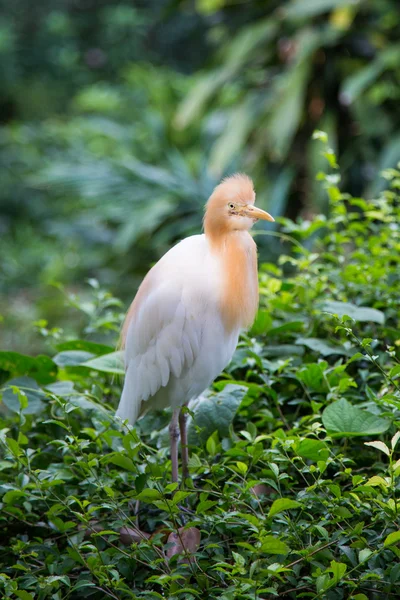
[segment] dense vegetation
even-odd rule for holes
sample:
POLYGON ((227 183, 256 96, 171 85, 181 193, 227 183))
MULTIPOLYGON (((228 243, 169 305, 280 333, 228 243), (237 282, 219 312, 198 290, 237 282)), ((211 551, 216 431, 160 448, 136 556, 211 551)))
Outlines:
MULTIPOLYGON (((295 217, 301 212, 306 219, 327 210, 326 198, 314 181, 322 161, 310 139, 314 128, 326 130, 341 162, 344 188, 354 195, 375 196, 382 188, 381 169, 395 166, 400 157, 399 124, 399 25, 397 0, 311 0, 234 2, 230 0, 151 0, 132 2, 125 0, 38 0, 0 0, 0 68, 3 76, 0 92, 0 255, 8 260, 1 260, 0 307, 3 344, 24 351, 43 350, 31 332, 30 322, 45 318, 77 334, 77 324, 62 311, 52 283, 61 282, 82 293, 85 279, 94 277, 126 303, 151 262, 158 259, 177 239, 198 230, 204 201, 219 177, 239 169, 254 177, 260 205, 273 214, 295 217)), ((262 260, 274 261, 285 248, 265 236, 259 240, 262 260)))
POLYGON ((400 256, 399 17, 398 0, 306 0, 238 2, 234 0, 56 0, 0 0, 0 340, 0 596, 14 600, 52 600, 164 598, 235 600, 285 598, 388 600, 399 596, 400 380, 400 256), (258 204, 277 217, 276 225, 254 231, 260 251, 260 310, 252 331, 242 337, 232 363, 200 401, 190 407, 191 476, 177 489, 171 485, 167 413, 146 415, 133 429, 114 419, 123 375, 121 356, 115 349, 124 310, 144 273, 178 239, 199 231, 204 202, 217 180, 239 169, 254 178, 258 204))
POLYGON ((190 441, 192 477, 179 487, 170 483, 168 414, 148 414, 133 429, 116 421, 113 415, 120 390, 121 358, 111 346, 87 340, 93 333, 117 336, 121 304, 92 280, 92 301, 71 297, 67 301, 85 316, 82 339, 67 339, 61 330, 40 327, 48 345, 47 355, 33 357, 7 351, 0 353, 3 407, 1 413, 1 498, 0 587, 3 597, 24 600, 175 598, 245 599, 290 598, 380 600, 397 596, 400 574, 399 484, 400 480, 400 372, 398 326, 400 313, 399 280, 400 216, 398 192, 400 171, 386 171, 389 188, 372 201, 341 193, 335 156, 321 133, 314 142, 332 170, 318 176, 330 202, 330 217, 319 216, 310 221, 281 220, 283 234, 293 253, 280 258, 279 265, 263 263, 260 276, 261 308, 252 330, 241 341, 232 363, 202 400, 191 408, 190 441))

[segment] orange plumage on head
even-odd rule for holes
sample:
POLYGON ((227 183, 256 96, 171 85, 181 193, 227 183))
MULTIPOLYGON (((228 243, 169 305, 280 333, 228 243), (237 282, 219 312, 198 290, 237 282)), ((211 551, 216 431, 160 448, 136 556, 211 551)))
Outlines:
POLYGON ((221 242, 221 236, 231 229, 232 225, 226 217, 224 209, 229 202, 237 202, 254 204, 255 198, 254 186, 252 180, 246 175, 238 173, 224 179, 214 190, 206 204, 204 219, 204 230, 206 234, 211 242, 217 244, 221 242))

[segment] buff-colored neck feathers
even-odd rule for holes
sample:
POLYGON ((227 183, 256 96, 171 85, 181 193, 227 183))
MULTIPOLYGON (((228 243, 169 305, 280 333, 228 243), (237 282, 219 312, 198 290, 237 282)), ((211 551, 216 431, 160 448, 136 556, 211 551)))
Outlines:
POLYGON ((222 181, 214 190, 207 203, 204 221, 204 232, 211 246, 221 262, 222 273, 221 290, 221 313, 226 329, 230 331, 239 328, 247 328, 252 325, 258 308, 258 292, 257 255, 256 246, 248 231, 236 231, 232 229, 229 218, 225 209, 230 202, 254 204, 255 198, 253 183, 246 175, 236 174, 222 181))

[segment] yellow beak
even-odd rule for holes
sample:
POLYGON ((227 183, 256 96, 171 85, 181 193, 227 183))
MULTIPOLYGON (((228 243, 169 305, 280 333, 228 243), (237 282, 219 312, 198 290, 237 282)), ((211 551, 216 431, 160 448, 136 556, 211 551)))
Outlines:
POLYGON ((275 220, 269 213, 261 209, 251 205, 248 205, 244 208, 243 213, 244 215, 254 219, 259 219, 274 222, 275 220))

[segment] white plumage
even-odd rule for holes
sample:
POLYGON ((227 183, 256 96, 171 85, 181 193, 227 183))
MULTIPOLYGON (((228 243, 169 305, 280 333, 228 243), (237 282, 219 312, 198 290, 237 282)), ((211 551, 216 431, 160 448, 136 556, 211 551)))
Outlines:
POLYGON ((133 424, 140 414, 151 408, 179 407, 202 393, 230 361, 237 344, 240 326, 227 333, 224 326, 221 313, 220 283, 223 278, 221 261, 216 260, 205 235, 197 235, 185 239, 165 254, 147 275, 148 293, 133 315, 127 330, 125 354, 126 379, 117 415, 133 424))

